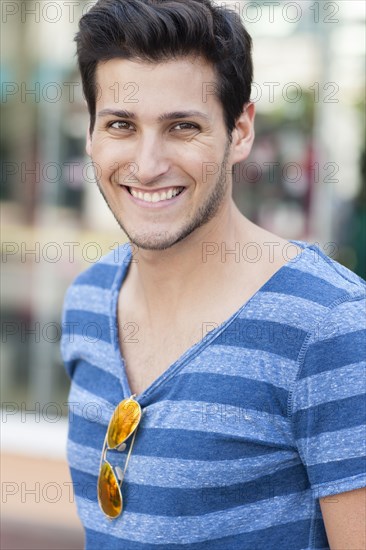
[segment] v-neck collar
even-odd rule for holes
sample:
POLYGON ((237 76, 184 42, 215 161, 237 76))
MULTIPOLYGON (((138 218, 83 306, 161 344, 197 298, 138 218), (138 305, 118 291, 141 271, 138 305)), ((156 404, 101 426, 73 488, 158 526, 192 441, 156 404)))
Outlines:
MULTIPOLYGON (((144 406, 156 389, 171 378, 189 362, 200 353, 229 326, 242 312, 250 304, 255 300, 258 294, 262 292, 265 286, 267 291, 270 290, 271 283, 281 276, 284 269, 288 268, 294 261, 298 264, 299 260, 298 255, 295 260, 291 260, 281 267, 265 281, 263 285, 248 299, 239 308, 239 309, 223 322, 190 347, 160 375, 141 393, 134 398, 139 402, 141 406, 144 406)), ((118 371, 116 375, 121 382, 124 398, 129 397, 132 393, 127 376, 125 362, 121 352, 119 337, 118 322, 118 299, 120 290, 129 269, 133 256, 131 246, 129 246, 121 264, 117 271, 111 291, 112 295, 110 311, 110 325, 112 328, 112 341, 115 357, 114 363, 118 371)), ((289 242, 298 246, 303 250, 301 257, 308 248, 312 246, 305 242, 291 240, 289 242)))

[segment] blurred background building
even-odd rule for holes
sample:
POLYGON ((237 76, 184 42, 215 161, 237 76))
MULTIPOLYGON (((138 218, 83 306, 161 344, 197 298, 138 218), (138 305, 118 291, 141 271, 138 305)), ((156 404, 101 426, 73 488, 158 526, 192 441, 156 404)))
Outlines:
MULTIPOLYGON (((1 288, 2 349, 1 353, 2 453, 1 548, 82 548, 83 538, 76 514, 66 462, 67 398, 69 383, 63 368, 59 349, 62 301, 66 289, 77 273, 126 240, 96 189, 90 162, 83 151, 88 119, 77 71, 73 39, 79 18, 96 2, 86 0, 2 0, 1 5, 2 38, 1 77, 1 189, 2 281, 1 288)), ((253 38, 255 74, 252 97, 257 109, 255 146, 248 160, 236 166, 234 176, 234 197, 242 212, 255 222, 285 238, 316 242, 328 254, 366 279, 365 191, 365 98, 364 94, 365 32, 365 4, 362 0, 277 2, 217 1, 216 5, 229 4, 244 21, 253 38)))

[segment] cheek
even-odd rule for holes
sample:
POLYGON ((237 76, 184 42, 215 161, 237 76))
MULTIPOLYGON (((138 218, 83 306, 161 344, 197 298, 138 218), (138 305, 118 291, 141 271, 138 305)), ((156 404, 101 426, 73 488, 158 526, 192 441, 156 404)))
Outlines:
POLYGON ((110 179, 112 175, 122 169, 125 163, 122 155, 121 154, 121 145, 114 143, 106 143, 95 141, 92 145, 92 159, 98 170, 100 179, 104 180, 110 179))
POLYGON ((219 171, 221 166, 220 163, 221 158, 220 153, 214 150, 209 150, 205 147, 200 146, 196 147, 189 147, 188 144, 186 149, 181 149, 179 153, 176 157, 176 162, 196 180, 199 181, 207 181, 213 178, 219 171))

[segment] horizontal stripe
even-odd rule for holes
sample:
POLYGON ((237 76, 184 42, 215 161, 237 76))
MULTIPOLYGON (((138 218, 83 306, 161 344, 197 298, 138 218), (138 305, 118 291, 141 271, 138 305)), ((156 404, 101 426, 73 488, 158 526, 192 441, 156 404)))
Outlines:
MULTIPOLYGON (((188 488, 214 487, 243 482, 249 482, 252 478, 259 477, 265 473, 295 466, 300 464, 300 459, 294 452, 281 451, 245 458, 221 460, 211 459, 195 460, 189 459, 140 455, 136 446, 134 446, 133 453, 128 465, 128 481, 133 484, 183 489, 188 488), (142 470, 144 474, 142 478, 141 474, 142 470)), ((96 476, 98 471, 101 451, 88 447, 69 441, 68 450, 70 461, 70 466, 85 473, 96 476)))
POLYGON ((287 293, 272 292, 268 290, 264 291, 260 290, 253 299, 248 302, 247 305, 240 314, 240 318, 245 319, 252 319, 269 321, 273 321, 300 329, 306 332, 313 330, 314 324, 321 320, 328 309, 322 305, 298 296, 293 296, 287 293))
POLYGON ((72 385, 69 398, 70 423, 74 421, 74 417, 82 417, 89 421, 107 426, 114 411, 120 400, 116 401, 115 403, 111 403, 101 397, 89 392, 78 386, 76 382, 72 385))
POLYGON ((365 392, 366 388, 366 363, 358 363, 335 369, 321 372, 320 374, 315 374, 307 378, 301 378, 296 385, 293 402, 293 412, 300 410, 319 405, 323 403, 339 400, 359 395, 365 392))
POLYGON ((299 261, 290 262, 287 267, 295 269, 322 279, 339 289, 347 292, 351 296, 358 291, 362 284, 360 278, 355 274, 323 253, 318 246, 312 245, 307 247, 299 261))
MULTIPOLYGON (((123 480, 122 493, 126 508, 132 513, 163 517, 177 517, 206 514, 229 509, 291 494, 297 494, 309 489, 309 482, 302 465, 283 469, 250 481, 251 482, 232 483, 207 487, 202 483, 200 487, 194 488, 162 487, 154 485, 135 484, 130 482, 129 464, 123 480)), ((75 495, 87 497, 89 500, 97 502, 97 477, 78 470, 77 474, 78 484, 75 488, 75 495)), ((115 454, 112 460, 108 458, 111 465, 124 469, 126 456, 121 457, 115 454)), ((76 471, 71 467, 71 476, 76 477, 76 471)))
MULTIPOLYGON (((315 341, 329 340, 331 338, 354 333, 360 330, 366 330, 366 301, 365 296, 359 296, 348 301, 342 302, 328 312, 322 324, 318 326, 315 332, 315 341)), ((364 355, 366 355, 366 344, 364 341, 364 355)))
POLYGON ((67 312, 62 328, 63 338, 72 342, 76 335, 80 336, 88 343, 95 345, 100 341, 104 341, 110 343, 114 341, 115 327, 110 324, 110 320, 108 316, 100 314, 89 312, 86 318, 85 312, 80 310, 70 309, 67 312))
MULTIPOLYGON (((202 408, 203 414, 213 414, 216 410, 216 406, 226 406, 226 411, 229 416, 232 408, 231 416, 235 422, 235 414, 238 419, 242 416, 241 409, 246 411, 253 410, 264 411, 276 415, 287 416, 287 406, 288 392, 282 388, 278 388, 270 384, 242 377, 229 376, 223 373, 219 374, 203 373, 186 374, 183 369, 178 377, 182 384, 174 396, 174 388, 178 388, 176 381, 173 377, 166 382, 166 391, 170 398, 179 401, 186 401, 206 403, 206 407, 202 408), (172 392, 168 391, 172 385, 172 392)), ((223 363, 223 371, 225 371, 225 363, 223 363)))
POLYGON ((110 313, 111 290, 107 288, 98 288, 86 284, 84 285, 76 285, 69 288, 67 298, 69 307, 74 310, 77 310, 99 314, 108 316, 110 313))
POLYGON ((347 293, 342 289, 338 288, 324 279, 302 271, 298 271, 295 267, 291 268, 285 266, 271 279, 261 288, 262 292, 268 291, 282 293, 285 287, 286 293, 315 303, 326 307, 331 305, 334 302, 344 297, 347 293))
POLYGON ((366 445, 366 426, 363 425, 345 429, 341 429, 337 431, 320 434, 315 437, 311 437, 300 439, 298 443, 302 450, 305 457, 306 463, 308 466, 322 463, 323 465, 328 462, 345 460, 349 458, 357 458, 361 456, 365 453, 366 445))
POLYGON ((84 337, 76 334, 71 342, 67 342, 66 338, 63 339, 62 346, 63 359, 65 363, 82 360, 92 364, 104 371, 114 376, 120 373, 121 367, 119 359, 119 351, 115 350, 112 344, 101 340, 97 342, 89 341, 84 337))
POLYGON ((220 512, 213 512, 209 514, 174 517, 164 516, 153 516, 131 512, 126 508, 121 517, 111 522, 103 516, 97 503, 82 497, 78 499, 78 509, 84 519, 85 528, 94 529, 97 523, 99 532, 137 542, 143 541, 144 533, 149 533, 149 544, 160 544, 163 540, 165 544, 173 544, 177 543, 190 544, 234 535, 243 531, 250 533, 288 523, 288 510, 292 510, 292 523, 310 519, 312 508, 308 503, 307 492, 283 496, 276 499, 276 516, 272 515, 274 503, 270 500, 236 507, 220 512))
POLYGON ((366 456, 331 461, 326 464, 316 464, 309 467, 308 472, 314 490, 319 489, 319 496, 331 494, 336 494, 354 489, 355 487, 353 479, 356 479, 358 487, 366 486, 366 456))
POLYGON ((99 450, 84 444, 76 443, 69 438, 67 445, 67 451, 69 466, 71 468, 76 472, 77 470, 95 477, 97 477, 99 472, 99 468, 102 450, 102 444, 99 450))
POLYGON ((112 374, 84 360, 80 360, 74 376, 75 385, 90 395, 91 400, 94 396, 102 398, 103 402, 106 391, 108 387, 108 396, 111 403, 119 403, 123 398, 120 380, 112 374))
POLYGON ((254 415, 250 409, 234 407, 230 410, 231 415, 222 416, 220 408, 212 410, 208 408, 208 404, 203 402, 175 401, 160 401, 147 408, 143 424, 145 428, 176 429, 183 429, 187 431, 206 431, 227 437, 236 437, 243 441, 250 439, 259 442, 278 444, 291 446, 293 440, 289 432, 289 421, 277 415, 258 411, 254 415), (238 422, 241 417, 245 421, 238 422))
POLYGON ((111 265, 100 263, 96 263, 90 268, 79 275, 75 281, 74 285, 86 285, 98 288, 105 289, 110 289, 112 286, 116 276, 118 273, 120 268, 119 265, 111 265))
POLYGON ((191 460, 211 461, 213 457, 219 457, 223 460, 232 460, 249 457, 264 456, 282 450, 293 452, 293 448, 279 442, 275 444, 258 441, 256 431, 251 439, 243 437, 231 437, 225 433, 220 434, 208 431, 193 431, 178 429, 151 428, 147 429, 142 425, 139 429, 139 433, 135 440, 134 452, 140 453, 144 456, 169 457, 173 459, 179 458, 191 460))
POLYGON ((73 412, 69 414, 70 419, 69 424, 69 428, 68 441, 74 442, 80 445, 90 447, 94 449, 97 452, 101 451, 102 449, 107 427, 107 424, 100 424, 94 420, 94 417, 96 409, 94 407, 90 407, 90 413, 86 407, 84 410, 84 415, 78 415, 73 412))
MULTIPOLYGON (((217 430, 208 430, 204 422, 200 429, 195 423, 188 423, 187 429, 170 427, 157 425, 149 427, 149 411, 144 415, 140 423, 134 446, 134 453, 146 456, 153 456, 211 461, 213 456, 219 456, 224 460, 230 460, 274 453, 283 450, 293 452, 296 446, 285 440, 286 439, 274 441, 275 437, 272 432, 271 425, 268 421, 264 425, 264 430, 268 432, 270 438, 268 441, 260 431, 261 426, 257 418, 248 427, 246 436, 242 433, 235 436, 235 431, 231 428, 231 436, 225 428, 233 423, 228 419, 219 419, 215 424, 217 430), (221 427, 221 433, 217 429, 221 427)), ((74 398, 71 403, 72 409, 70 416, 70 428, 69 437, 73 442, 89 446, 98 450, 102 448, 108 422, 111 416, 109 406, 106 410, 94 401, 85 400, 81 403, 74 398)))
MULTIPOLYGON (((232 550, 257 549, 266 548, 266 550, 277 550, 281 548, 286 548, 286 550, 306 550, 308 542, 308 533, 310 529, 310 520, 303 520, 297 522, 285 523, 277 526, 255 531, 254 533, 241 533, 242 526, 238 526, 238 532, 236 535, 203 541, 195 543, 181 544, 174 542, 174 550, 232 550)), ((123 546, 123 550, 151 550, 151 545, 124 539, 123 535, 119 538, 108 535, 101 534, 91 529, 86 529, 86 543, 88 547, 89 540, 97 548, 108 548, 108 550, 120 550, 123 546)), ((172 547, 163 542, 154 544, 154 550, 170 550, 172 547)))
POLYGON ((300 372, 299 378, 303 378, 325 371, 338 368, 365 360, 366 358, 366 330, 361 330, 330 338, 324 341, 314 343, 308 350, 306 354, 304 364, 300 372))
POLYGON ((207 373, 218 374, 224 371, 229 376, 240 378, 250 378, 258 381, 270 383, 277 387, 287 390, 291 387, 292 383, 297 371, 297 366, 295 362, 271 353, 258 350, 224 346, 224 345, 215 344, 204 349, 186 365, 183 370, 177 373, 177 377, 184 376, 191 373, 207 373))
POLYGON ((299 460, 293 452, 280 451, 264 455, 260 455, 255 458, 249 458, 234 460, 217 460, 213 459, 209 461, 170 459, 135 455, 129 464, 129 483, 183 489, 188 488, 213 487, 213 488, 246 482, 250 483, 253 479, 269 471, 286 470, 295 465, 299 465, 299 460), (145 473, 141 481, 141 471, 145 473))
POLYGON ((329 433, 330 439, 334 431, 350 429, 350 433, 353 428, 365 423, 366 411, 366 395, 357 395, 337 401, 333 401, 305 409, 300 410, 294 414, 293 419, 295 430, 295 434, 297 438, 311 438, 323 435, 323 432, 329 433))
POLYGON ((236 318, 212 343, 214 345, 220 345, 245 347, 249 349, 256 349, 271 353, 291 359, 296 360, 306 335, 303 330, 287 325, 275 322, 252 319, 252 320, 236 318))
MULTIPOLYGON (((213 456, 219 456, 223 460, 232 460, 249 457, 264 456, 283 450, 294 453, 293 449, 279 443, 274 446, 270 444, 261 443, 255 440, 251 441, 244 438, 229 438, 223 434, 221 438, 215 433, 199 431, 194 432, 175 429, 159 429, 147 430, 140 424, 133 449, 134 454, 149 457, 164 457, 173 459, 211 461, 213 456)), ((70 426, 69 439, 73 442, 91 447, 97 452, 101 451, 106 431, 106 426, 93 422, 86 417, 73 414, 70 426)))
POLYGON ((136 247, 132 247, 131 243, 127 242, 123 242, 115 248, 110 252, 104 255, 100 260, 103 265, 116 266, 124 266, 129 265, 132 255, 136 262, 136 254, 137 252, 136 247))

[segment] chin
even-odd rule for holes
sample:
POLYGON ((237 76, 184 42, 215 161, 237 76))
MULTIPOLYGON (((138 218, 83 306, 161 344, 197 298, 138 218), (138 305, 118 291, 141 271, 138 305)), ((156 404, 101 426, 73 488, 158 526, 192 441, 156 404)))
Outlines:
POLYGON ((128 235, 130 240, 134 245, 143 250, 165 250, 169 248, 175 244, 179 238, 178 239, 174 236, 170 236, 166 233, 162 234, 154 234, 156 235, 151 234, 139 235, 128 235))

